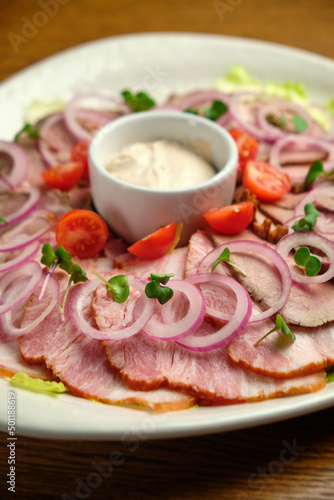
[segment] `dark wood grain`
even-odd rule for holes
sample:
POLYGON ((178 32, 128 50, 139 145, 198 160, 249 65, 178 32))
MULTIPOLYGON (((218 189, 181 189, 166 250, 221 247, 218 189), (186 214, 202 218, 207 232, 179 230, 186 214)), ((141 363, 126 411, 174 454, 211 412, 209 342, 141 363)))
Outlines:
MULTIPOLYGON (((7 491, 8 451, 5 434, 0 434, 0 497, 27 500, 62 498, 82 498, 124 500, 132 499, 147 500, 162 498, 177 500, 218 499, 245 500, 313 500, 332 499, 334 486, 334 436, 332 431, 334 415, 334 408, 281 423, 231 433, 174 440, 141 442, 134 452, 129 445, 113 442, 93 442, 42 440, 19 436, 17 444, 17 491, 15 495, 7 491), (120 454, 112 472, 106 469, 105 478, 98 476, 93 463, 100 464, 107 461, 110 453, 116 451, 120 454), (283 449, 294 444, 302 448, 293 455, 283 449)), ((225 34, 261 39, 298 47, 334 58, 333 28, 334 24, 334 2, 330 0, 273 1, 263 0, 226 0, 225 4, 234 5, 224 15, 214 7, 224 2, 193 0, 76 0, 62 1, 57 13, 48 16, 47 22, 29 38, 25 37, 24 27, 28 19, 31 23, 41 9, 41 0, 3 0, 0 4, 0 81, 32 63, 61 50, 93 39, 125 33, 145 31, 186 31, 225 34), (13 44, 13 34, 26 38, 17 45, 13 44)))

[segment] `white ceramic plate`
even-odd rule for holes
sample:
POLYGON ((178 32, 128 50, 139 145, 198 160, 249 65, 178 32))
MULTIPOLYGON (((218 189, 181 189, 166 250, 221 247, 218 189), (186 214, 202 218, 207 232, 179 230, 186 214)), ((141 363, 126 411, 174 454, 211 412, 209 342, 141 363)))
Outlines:
MULTIPOLYGON (((169 93, 209 86, 235 63, 241 63, 254 75, 264 80, 283 81, 287 80, 304 82, 312 99, 323 102, 333 96, 334 64, 331 60, 296 49, 247 39, 206 35, 174 34, 146 34, 122 36, 93 42, 68 50, 34 65, 17 74, 0 85, 0 138, 10 140, 23 123, 23 111, 32 100, 43 100, 66 99, 80 90, 103 89, 117 92, 126 87, 133 89, 145 89, 158 99, 164 99, 169 93)), ((17 396, 17 434, 49 438, 86 439, 111 439, 124 440, 133 437, 137 439, 168 438, 234 430, 277 421, 305 414, 334 405, 334 383, 318 393, 249 404, 196 409, 159 415, 153 415, 142 411, 93 403, 70 395, 51 396, 15 389, 17 396)), ((0 430, 7 431, 7 393, 10 386, 5 380, 0 380, 0 430)))

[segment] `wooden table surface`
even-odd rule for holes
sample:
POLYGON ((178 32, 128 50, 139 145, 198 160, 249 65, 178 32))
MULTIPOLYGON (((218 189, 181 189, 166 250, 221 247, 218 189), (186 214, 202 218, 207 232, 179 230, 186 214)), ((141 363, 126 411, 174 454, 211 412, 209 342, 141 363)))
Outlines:
MULTIPOLYGON (((5 499, 15 497, 19 499, 80 498, 123 500, 134 499, 151 500, 160 498, 177 500, 216 499, 315 500, 334 498, 334 408, 323 411, 280 423, 225 434, 170 440, 143 441, 134 452, 127 445, 114 442, 87 442, 31 439, 19 435, 17 445, 17 467, 16 496, 7 491, 8 453, 6 446, 6 434, 1 434, 0 467, 0 498, 5 499), (107 460, 110 453, 118 450, 121 457, 111 474, 108 470, 103 478, 94 474, 93 462, 99 464, 107 460), (289 455, 283 450, 290 446, 289 455), (289 456, 289 463, 281 458, 289 456)), ((145 31, 184 31, 226 34, 267 40, 303 48, 334 59, 334 2, 330 0, 271 1, 265 0, 232 0, 216 1, 186 0, 49 0, 50 15, 45 25, 28 38, 24 27, 28 21, 32 22, 46 0, 2 0, 0 10, 0 80, 45 57, 64 49, 93 39, 125 33, 145 31)))

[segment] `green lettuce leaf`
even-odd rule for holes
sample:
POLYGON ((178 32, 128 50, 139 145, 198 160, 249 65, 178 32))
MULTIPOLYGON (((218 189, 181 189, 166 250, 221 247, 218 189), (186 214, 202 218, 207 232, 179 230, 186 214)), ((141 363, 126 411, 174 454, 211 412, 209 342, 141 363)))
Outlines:
POLYGON ((23 387, 27 389, 35 392, 39 392, 58 393, 68 392, 68 390, 62 382, 48 381, 43 380, 39 378, 30 377, 25 371, 21 371, 17 373, 11 378, 7 379, 11 384, 19 387, 23 387))

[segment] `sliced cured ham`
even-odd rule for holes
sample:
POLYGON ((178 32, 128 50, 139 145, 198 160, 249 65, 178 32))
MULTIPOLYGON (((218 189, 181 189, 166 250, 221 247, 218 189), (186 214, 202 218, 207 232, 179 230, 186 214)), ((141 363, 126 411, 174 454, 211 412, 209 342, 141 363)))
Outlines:
POLYGON ((130 387, 136 390, 152 390, 164 385, 172 389, 186 391, 200 399, 203 404, 219 405, 263 400, 276 397, 315 391, 319 390, 325 386, 326 382, 325 371, 304 377, 298 377, 291 379, 278 379, 258 374, 251 370, 242 368, 230 360, 224 347, 208 353, 195 353, 181 347, 174 342, 166 342, 150 339, 141 333, 123 341, 108 341, 104 342, 110 364, 119 371, 122 377, 130 387))
POLYGON ((233 361, 258 373, 281 378, 287 378, 306 375, 321 371, 328 365, 334 363, 334 329, 330 326, 326 326, 315 328, 290 327, 297 338, 292 345, 290 339, 278 332, 273 333, 256 346, 255 343, 273 327, 269 320, 257 325, 248 325, 243 333, 227 346, 227 353, 233 361))
MULTIPOLYGON (((100 341, 88 338, 76 329, 71 320, 67 310, 65 314, 65 322, 61 321, 59 310, 56 306, 43 323, 20 339, 20 347, 22 356, 27 362, 37 364, 41 363, 52 370, 53 374, 59 378, 73 393, 79 396, 111 404, 136 404, 157 411, 179 410, 191 407, 195 401, 193 396, 163 389, 146 394, 129 389, 123 381, 117 371, 113 370, 108 363, 105 351, 100 341)), ((39 309, 43 301, 38 303, 37 297, 33 297, 26 308, 22 324, 23 326, 39 315, 39 309)), ((62 292, 58 302, 61 302, 66 280, 62 279, 62 292)), ((87 312, 92 316, 91 310, 87 312)))
POLYGON ((186 260, 184 277, 187 277, 196 274, 198 266, 202 259, 212 250, 213 250, 214 246, 211 240, 204 231, 198 231, 192 235, 189 242, 186 260))

